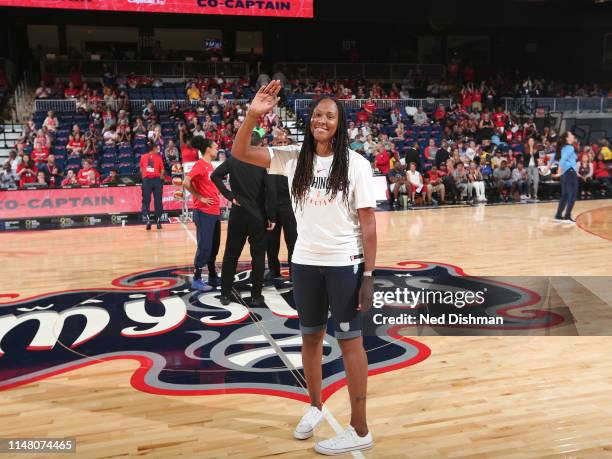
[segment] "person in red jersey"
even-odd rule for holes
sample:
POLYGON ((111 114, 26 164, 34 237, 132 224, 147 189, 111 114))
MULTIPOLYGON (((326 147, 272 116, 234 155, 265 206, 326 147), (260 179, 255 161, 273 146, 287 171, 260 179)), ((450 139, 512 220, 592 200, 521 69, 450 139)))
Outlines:
POLYGON ((30 156, 25 153, 22 158, 22 161, 17 168, 16 174, 19 178, 19 188, 23 188, 28 183, 32 183, 36 182, 36 179, 38 170, 30 156))
POLYGON ((109 174, 101 183, 104 185, 115 185, 119 184, 119 178, 117 169, 114 168, 110 170, 109 174))
POLYGON ((194 162, 198 160, 198 157, 199 153, 197 149, 191 147, 190 143, 185 143, 181 145, 181 154, 182 162, 185 163, 194 162))
POLYGON ((192 148, 197 150, 200 158, 185 178, 182 186, 192 195, 193 203, 193 220, 196 226, 197 240, 197 248, 194 260, 194 275, 191 288, 203 291, 209 291, 214 288, 202 280, 202 268, 208 264, 213 254, 213 244, 215 236, 215 227, 219 221, 220 209, 219 191, 211 179, 213 171, 212 161, 217 158, 217 144, 211 140, 196 136, 190 142, 192 148))
POLYGON ((163 183, 162 178, 164 171, 163 159, 159 153, 157 144, 153 142, 148 143, 149 153, 143 154, 140 159, 140 169, 142 180, 142 215, 145 222, 147 231, 151 229, 150 210, 150 206, 151 194, 153 194, 154 200, 154 205, 157 229, 161 229, 161 216, 163 209, 162 197, 163 195, 163 183))
POLYGON ((34 141, 34 147, 31 153, 31 156, 37 166, 46 162, 49 155, 49 148, 43 145, 38 141, 34 141))
POLYGON ((375 158, 375 166, 379 171, 381 173, 386 175, 390 169, 390 156, 386 149, 381 148, 379 152, 375 158))
POLYGON ((99 172, 94 168, 90 160, 84 160, 82 163, 82 169, 78 171, 77 179, 78 183, 82 186, 93 186, 99 184, 100 176, 99 172))
POLYGON ((68 169, 66 176, 62 181, 61 183, 61 187, 68 187, 75 186, 79 184, 77 180, 76 174, 75 174, 73 169, 68 169))
POLYGON ((508 120, 508 116, 507 115, 503 110, 501 106, 499 106, 495 112, 493 114, 493 120, 496 128, 504 128, 508 120))

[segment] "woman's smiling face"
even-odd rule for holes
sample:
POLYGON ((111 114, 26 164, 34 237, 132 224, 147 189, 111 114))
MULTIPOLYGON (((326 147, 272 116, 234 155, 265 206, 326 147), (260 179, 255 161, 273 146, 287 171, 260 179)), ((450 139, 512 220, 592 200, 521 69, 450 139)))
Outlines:
POLYGON ((317 142, 325 143, 329 143, 336 133, 338 126, 338 109, 335 102, 330 99, 324 99, 319 102, 314 111, 311 120, 311 133, 317 142))

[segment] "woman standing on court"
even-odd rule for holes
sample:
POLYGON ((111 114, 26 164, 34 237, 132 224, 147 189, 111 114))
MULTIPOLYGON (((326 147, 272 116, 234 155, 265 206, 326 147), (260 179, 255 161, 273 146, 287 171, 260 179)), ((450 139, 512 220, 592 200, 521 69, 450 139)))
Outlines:
POLYGON ((571 131, 567 131, 558 138, 557 145, 557 149, 555 154, 555 158, 559 163, 559 171, 561 174, 560 180, 561 186, 561 197, 554 220, 567 223, 575 223, 571 216, 572 209, 577 198, 578 188, 578 177, 576 172, 577 162, 577 157, 574 145, 576 139, 571 131))
POLYGON ((293 291, 302 334, 302 359, 311 405, 296 427, 294 437, 298 439, 311 438, 315 428, 323 419, 321 396, 322 374, 322 346, 327 327, 328 309, 331 309, 334 332, 342 351, 351 406, 350 426, 341 434, 331 439, 319 442, 314 446, 317 452, 330 455, 370 448, 374 443, 366 421, 366 397, 368 364, 362 341, 362 314, 372 305, 376 244, 375 199, 371 180, 372 174, 369 162, 359 154, 348 149, 346 118, 343 106, 333 99, 324 97, 312 103, 306 125, 304 142, 301 147, 292 146, 272 148, 250 146, 251 133, 259 117, 274 108, 281 85, 275 79, 258 91, 236 136, 232 151, 236 159, 267 168, 271 174, 286 175, 294 208, 298 235, 292 260, 293 291))

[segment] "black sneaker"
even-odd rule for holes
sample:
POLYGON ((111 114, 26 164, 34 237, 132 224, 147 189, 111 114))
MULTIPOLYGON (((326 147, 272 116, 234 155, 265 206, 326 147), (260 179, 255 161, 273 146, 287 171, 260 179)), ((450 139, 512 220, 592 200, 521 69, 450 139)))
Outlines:
POLYGON ((163 229, 162 228, 162 225, 160 220, 157 220, 156 224, 156 228, 159 230, 163 229))
POLYGON ((146 230, 149 231, 150 231, 152 226, 150 222, 147 222, 146 226, 146 230))
POLYGON ((219 275, 209 275, 208 278, 207 283, 212 286, 215 287, 217 287, 221 285, 221 279, 217 276, 219 275))
POLYGON ((276 273, 269 270, 268 269, 264 275, 264 280, 269 281, 273 280, 276 278, 277 278, 281 277, 280 273, 276 273))
POLYGON ((260 295, 256 297, 252 297, 249 302, 250 305, 255 306, 260 306, 264 304, 265 302, 265 298, 262 296, 264 295, 260 295))
POLYGON ((564 216, 562 221, 565 223, 571 224, 575 224, 577 222, 570 216, 566 216, 565 218, 564 216))
POLYGON ((229 295, 223 295, 223 293, 220 297, 220 303, 223 305, 229 305, 232 301, 232 297, 229 295))
POLYGON ((556 222, 564 222, 564 218, 559 216, 555 216, 553 220, 556 222))

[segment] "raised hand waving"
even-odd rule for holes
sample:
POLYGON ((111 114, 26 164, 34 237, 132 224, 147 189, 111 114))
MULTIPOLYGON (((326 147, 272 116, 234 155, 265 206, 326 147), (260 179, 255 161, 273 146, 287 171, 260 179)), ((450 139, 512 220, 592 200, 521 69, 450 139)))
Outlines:
POLYGON ((279 100, 278 94, 281 88, 280 80, 273 80, 266 86, 262 86, 256 94, 251 103, 249 109, 249 114, 251 114, 258 117, 272 110, 279 100))

